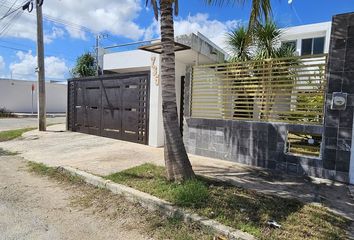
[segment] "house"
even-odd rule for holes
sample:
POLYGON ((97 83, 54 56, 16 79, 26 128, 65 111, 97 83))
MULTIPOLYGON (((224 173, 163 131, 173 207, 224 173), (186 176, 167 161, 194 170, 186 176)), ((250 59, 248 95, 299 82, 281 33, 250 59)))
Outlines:
POLYGON ((297 55, 302 56, 307 55, 311 55, 327 53, 329 52, 330 39, 331 33, 331 28, 332 22, 328 21, 330 22, 326 22, 311 24, 296 26, 282 29, 282 35, 280 39, 281 44, 286 44, 292 46, 296 49, 297 55))
MULTIPOLYGON (((175 37, 176 67, 176 97, 180 124, 184 142, 188 153, 277 170, 296 175, 307 175, 338 180, 344 182, 354 182, 354 158, 351 150, 353 121, 354 93, 352 78, 339 81, 354 70, 351 58, 345 58, 354 50, 351 44, 342 45, 343 39, 353 39, 354 31, 343 31, 343 29, 351 29, 345 15, 334 16, 333 24, 329 22, 286 28, 280 42, 294 46, 303 64, 293 65, 290 59, 263 60, 246 63, 225 63, 225 52, 201 34, 192 34, 175 37)), ((136 44, 143 45, 134 50, 126 50, 127 44, 121 46, 123 50, 107 53, 103 57, 103 76, 69 81, 68 105, 68 128, 71 130, 145 144, 156 147, 164 146, 164 137, 162 119, 162 102, 160 76, 160 62, 161 44, 158 40, 136 44)))
MULTIPOLYGON (((4 108, 12 112, 19 113, 28 113, 37 112, 37 82, 35 81, 20 80, 10 79, 0 79, 0 108, 4 108)), ((67 86, 68 85, 54 82, 46 82, 46 109, 47 113, 65 113, 67 109, 67 86)))
MULTIPOLYGON (((116 73, 120 74, 149 71, 150 75, 149 93, 150 97, 149 104, 149 130, 148 145, 158 147, 164 145, 164 137, 162 121, 161 96, 161 90, 159 74, 160 68, 159 41, 153 41, 150 46, 145 46, 139 49, 120 52, 118 47, 118 52, 106 53, 103 59, 103 70, 105 74, 112 74, 116 73)), ((176 38, 176 42, 180 48, 176 52, 176 94, 178 111, 179 115, 183 110, 183 100, 184 90, 183 86, 187 72, 187 68, 194 65, 217 63, 224 62, 226 53, 207 38, 201 34, 193 34, 178 36, 176 38)))

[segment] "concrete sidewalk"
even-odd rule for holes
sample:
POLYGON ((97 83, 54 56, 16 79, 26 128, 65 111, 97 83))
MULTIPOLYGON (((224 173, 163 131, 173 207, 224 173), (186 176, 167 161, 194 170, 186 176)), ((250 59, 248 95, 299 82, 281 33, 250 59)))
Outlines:
MULTIPOLYGON (((0 147, 10 151, 14 151, 19 152, 21 156, 28 160, 44 163, 51 166, 69 166, 98 175, 106 175, 148 162, 160 165, 164 165, 162 148, 155 148, 143 145, 106 138, 78 133, 64 131, 65 125, 62 124, 49 127, 47 132, 43 132, 33 131, 25 133, 22 139, 0 143, 0 147)), ((230 181, 237 186, 255 190, 267 194, 275 194, 279 196, 296 198, 306 202, 320 202, 334 210, 341 213, 346 216, 354 220, 354 202, 350 197, 348 187, 344 184, 334 182, 327 180, 277 174, 264 169, 252 167, 245 165, 214 159, 198 156, 190 155, 190 159, 197 174, 202 174, 207 176, 230 181)))
MULTIPOLYGON (((0 118, 0 131, 4 131, 16 129, 33 127, 37 127, 38 123, 38 121, 36 117, 27 117, 23 118, 0 118)), ((47 117, 47 124, 54 124, 65 123, 66 119, 66 117, 47 117)))

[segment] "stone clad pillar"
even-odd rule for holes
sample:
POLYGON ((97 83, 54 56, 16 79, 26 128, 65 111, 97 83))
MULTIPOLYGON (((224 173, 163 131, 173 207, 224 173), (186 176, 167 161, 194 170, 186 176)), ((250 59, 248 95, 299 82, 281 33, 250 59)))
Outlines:
POLYGON ((345 182, 349 182, 349 170, 350 166, 353 124, 354 94, 354 12, 334 16, 332 22, 332 27, 328 63, 328 77, 326 97, 324 129, 322 154, 323 164, 323 177, 345 182), (346 102, 345 106, 337 107, 340 106, 332 103, 335 96, 346 98, 346 102))

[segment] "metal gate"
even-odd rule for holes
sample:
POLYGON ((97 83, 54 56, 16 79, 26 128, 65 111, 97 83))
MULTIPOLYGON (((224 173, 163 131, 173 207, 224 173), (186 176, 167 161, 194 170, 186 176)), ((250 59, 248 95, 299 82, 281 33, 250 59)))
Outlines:
POLYGON ((73 79, 68 81, 68 113, 67 122, 68 130, 101 136, 123 140, 137 143, 148 144, 149 102, 149 73, 111 75, 106 75, 98 77, 73 79))

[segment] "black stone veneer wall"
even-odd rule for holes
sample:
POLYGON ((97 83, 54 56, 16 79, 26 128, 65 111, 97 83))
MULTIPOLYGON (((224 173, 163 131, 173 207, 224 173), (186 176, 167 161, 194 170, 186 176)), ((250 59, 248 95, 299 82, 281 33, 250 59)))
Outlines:
POLYGON ((290 174, 303 175, 309 175, 319 177, 323 177, 322 161, 318 158, 304 157, 286 154, 285 149, 287 131, 305 132, 315 134, 322 134, 322 126, 306 125, 296 125, 280 123, 271 123, 248 121, 185 118, 184 135, 184 140, 187 151, 192 154, 221 159, 256 166, 277 170, 290 174))
POLYGON ((351 145, 353 122, 354 96, 354 13, 335 15, 332 21, 332 30, 331 34, 329 56, 328 61, 328 80, 325 111, 324 146, 322 150, 323 160, 323 166, 329 178, 333 178, 342 181, 347 182, 348 180, 351 149, 351 145), (331 110, 330 108, 333 92, 341 92, 348 93, 348 100, 346 110, 331 110))

